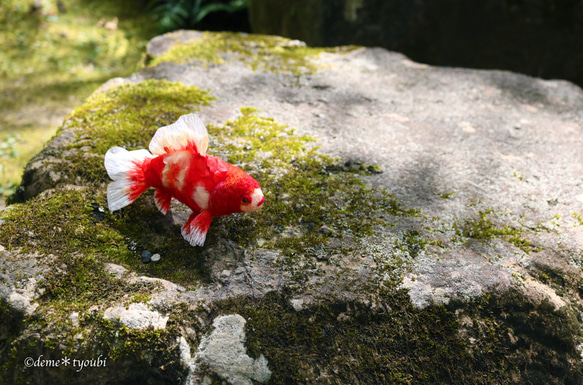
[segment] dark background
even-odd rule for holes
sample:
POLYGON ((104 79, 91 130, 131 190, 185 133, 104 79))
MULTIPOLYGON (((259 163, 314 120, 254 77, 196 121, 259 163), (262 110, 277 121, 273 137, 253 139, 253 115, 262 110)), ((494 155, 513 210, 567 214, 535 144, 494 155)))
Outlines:
POLYGON ((351 0, 249 0, 246 8, 233 12, 212 12, 196 25, 186 25, 187 28, 240 31, 279 35, 304 41, 310 46, 328 46, 349 45, 378 46, 402 53, 416 61, 434 65, 489 69, 505 69, 547 79, 567 79, 583 87, 583 1, 578 0, 351 0))

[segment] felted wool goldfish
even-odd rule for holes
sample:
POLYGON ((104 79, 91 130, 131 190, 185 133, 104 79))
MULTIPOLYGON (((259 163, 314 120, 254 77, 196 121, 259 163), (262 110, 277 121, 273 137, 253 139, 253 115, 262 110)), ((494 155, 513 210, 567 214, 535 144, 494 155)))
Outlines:
POLYGON ((149 144, 149 151, 145 149, 128 151, 120 147, 110 148, 105 155, 104 161, 108 174, 113 181, 108 185, 107 192, 108 206, 111 211, 118 210, 130 204, 150 187, 156 188, 154 199, 157 208, 164 214, 168 213, 172 197, 182 202, 192 210, 192 214, 182 228, 182 235, 192 246, 203 245, 213 217, 218 217, 238 212, 248 212, 256 210, 262 205, 265 199, 258 182, 242 170, 218 158, 206 154, 208 146, 208 134, 205 126, 199 117, 193 113, 180 117, 175 123, 159 128, 149 144))

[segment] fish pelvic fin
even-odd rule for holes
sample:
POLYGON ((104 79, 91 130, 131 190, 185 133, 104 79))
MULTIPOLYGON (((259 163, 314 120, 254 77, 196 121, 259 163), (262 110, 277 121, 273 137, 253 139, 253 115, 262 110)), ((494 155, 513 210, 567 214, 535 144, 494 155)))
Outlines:
POLYGON ((161 155, 172 152, 183 150, 190 146, 194 146, 197 152, 205 157, 208 146, 208 132, 202 120, 195 114, 188 114, 182 116, 174 123, 167 126, 161 127, 157 130, 149 145, 150 152, 155 155, 161 155))
POLYGON ((153 156, 150 152, 144 149, 132 151, 128 151, 120 147, 113 147, 108 150, 105 155, 104 164, 109 176, 113 181, 107 186, 107 197, 109 210, 114 211, 118 210, 130 204, 134 201, 144 192, 150 187, 145 178, 143 166, 145 160, 152 158, 153 156))
POLYGON ((165 215, 167 214, 170 208, 170 207, 172 196, 170 193, 157 189, 154 194, 154 200, 157 208, 165 215))
POLYGON ((209 229, 212 221, 212 216, 208 210, 204 210, 198 214, 194 213, 190 216, 188 220, 182 228, 182 234, 185 240, 186 240, 193 246, 203 246, 209 229))

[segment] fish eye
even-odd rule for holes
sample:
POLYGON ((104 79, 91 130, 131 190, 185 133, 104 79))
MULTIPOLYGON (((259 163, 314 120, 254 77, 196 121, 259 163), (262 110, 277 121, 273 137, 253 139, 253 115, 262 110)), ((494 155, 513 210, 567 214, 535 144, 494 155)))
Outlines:
POLYGON ((244 204, 247 204, 251 202, 251 197, 247 195, 244 195, 242 198, 241 202, 244 204))

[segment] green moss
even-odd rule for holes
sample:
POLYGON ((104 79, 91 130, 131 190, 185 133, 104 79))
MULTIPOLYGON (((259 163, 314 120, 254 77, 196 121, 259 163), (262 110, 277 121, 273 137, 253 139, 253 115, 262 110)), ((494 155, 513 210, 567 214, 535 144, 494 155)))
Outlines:
POLYGON ((103 213, 100 209, 105 203, 102 195, 86 190, 71 190, 61 189, 36 198, 28 203, 16 205, 2 216, 4 221, 0 235, 0 243, 10 248, 18 248, 24 251, 28 250, 57 256, 41 282, 44 292, 42 299, 51 308, 51 312, 66 316, 72 311, 85 309, 91 304, 113 302, 133 293, 139 296, 143 290, 152 290, 151 285, 127 285, 107 274, 104 269, 104 262, 120 262, 136 256, 129 250, 124 236, 111 226, 108 220, 101 217, 103 213))
POLYGON ((180 384, 184 382, 183 371, 176 342, 178 335, 176 329, 162 330, 147 329, 143 330, 130 329, 118 323, 103 319, 101 314, 89 312, 79 318, 80 328, 63 327, 55 329, 50 324, 30 324, 27 331, 41 335, 33 344, 28 344, 26 337, 13 342, 13 353, 7 361, 9 366, 0 368, 0 384, 28 383, 37 378, 43 378, 43 383, 59 383, 64 378, 77 377, 81 383, 94 382, 96 378, 114 378, 120 383, 146 383, 155 378, 159 383, 172 384, 180 384), (57 360, 62 363, 61 358, 70 358, 69 366, 59 365, 59 367, 36 367, 20 371, 8 370, 12 366, 21 367, 26 357, 57 360), (78 363, 75 367, 72 360, 97 360, 98 358, 102 360, 101 366, 95 367, 87 366, 81 369, 78 363), (70 337, 65 333, 72 333, 76 338, 70 337))
POLYGON ((526 252, 536 251, 540 251, 540 248, 532 245, 525 237, 526 233, 525 229, 508 226, 500 226, 496 224, 490 219, 494 214, 494 210, 490 209, 478 210, 478 218, 473 220, 467 220, 461 223, 456 222, 452 223, 457 237, 469 238, 481 240, 488 240, 494 238, 501 238, 526 252))
POLYGON ((234 215, 223 220, 226 230, 223 235, 245 246, 259 244, 265 248, 276 248, 286 252, 302 250, 306 247, 313 247, 333 237, 344 237, 347 233, 359 238, 373 236, 375 226, 392 226, 395 217, 416 216, 420 211, 407 208, 386 191, 373 188, 362 180, 364 176, 370 174, 369 167, 361 165, 342 164, 339 159, 320 154, 315 147, 309 145, 314 140, 306 136, 296 136, 291 129, 276 123, 273 119, 262 117, 252 108, 241 108, 242 116, 219 127, 208 126, 214 145, 210 151, 241 167, 260 182, 267 200, 261 210, 249 216, 234 215), (245 226, 250 218, 254 219, 252 226, 245 226), (230 230, 244 228, 244 233, 230 230))
POLYGON ((166 52, 159 57, 153 58, 148 65, 153 66, 165 62, 188 63, 192 62, 222 64, 226 61, 240 61, 253 70, 258 70, 289 74, 299 76, 315 72, 318 68, 310 58, 323 52, 330 51, 349 50, 354 48, 350 47, 332 49, 307 47, 302 43, 277 36, 234 33, 227 32, 221 33, 211 33, 205 32, 199 37, 187 42, 177 42, 166 52))
POLYGON ((431 242, 421 236, 420 232, 416 230, 412 230, 403 234, 403 238, 396 241, 397 246, 401 246, 401 249, 405 249, 412 258, 415 258, 427 245, 431 243, 431 242))
POLYGON ((96 218, 95 207, 101 207, 106 204, 103 195, 84 189, 60 189, 36 198, 25 204, 13 205, 11 210, 4 212, 2 217, 4 221, 0 235, 0 243, 8 248, 21 248, 25 251, 37 251, 44 254, 69 255, 75 253, 81 253, 85 255, 97 255, 105 257, 118 256, 128 252, 124 242, 123 237, 96 218))
POLYGON ((391 293, 384 292, 374 299, 381 308, 375 311, 360 303, 334 303, 317 305, 298 312, 294 311, 283 296, 273 293, 258 302, 238 299, 224 301, 217 305, 217 315, 239 313, 247 320, 247 336, 248 354, 257 358, 261 353, 267 358, 272 375, 270 384, 298 383, 312 384, 355 383, 357 378, 359 384, 439 384, 443 383, 460 384, 502 384, 507 376, 503 371, 510 366, 502 353, 503 349, 492 341, 485 342, 491 351, 478 358, 466 353, 468 343, 459 334, 459 323, 453 312, 443 307, 433 306, 423 310, 413 309, 406 291, 391 293))
POLYGON ((152 366, 159 366, 166 365, 170 366, 179 364, 177 360, 176 352, 169 351, 168 347, 173 346, 176 338, 175 330, 159 329, 148 329, 142 330, 129 328, 115 321, 108 321, 100 316, 86 315, 80 321, 80 325, 92 329, 93 339, 84 341, 86 343, 78 347, 84 351, 90 351, 94 349, 101 351, 112 361, 123 359, 125 357, 133 357, 138 361, 147 360, 145 356, 149 355, 157 361, 157 365, 151 362, 152 366))
POLYGON ((456 193, 454 192, 447 192, 442 194, 439 196, 443 199, 447 199, 452 197, 456 195, 456 193))
MULTIPOLYGON (((110 360, 110 366, 116 367, 115 359, 123 361, 130 357, 143 358, 143 354, 151 354, 158 361, 158 366, 176 366, 176 357, 167 360, 173 353, 168 351, 168 340, 176 341, 176 335, 166 331, 133 331, 115 323, 108 323, 102 318, 104 309, 116 303, 128 303, 147 300, 156 287, 146 283, 127 283, 111 276, 104 270, 104 262, 115 261, 126 254, 131 255, 122 236, 109 227, 106 220, 95 218, 96 206, 89 203, 101 200, 86 190, 58 190, 52 194, 39 197, 26 204, 16 205, 3 216, 4 222, 0 234, 3 244, 25 249, 30 248, 43 253, 52 253, 54 259, 47 257, 49 268, 39 282, 41 294, 36 301, 39 306, 35 314, 20 321, 9 314, 9 320, 3 319, 4 326, 11 329, 9 335, 22 335, 23 329, 25 338, 10 338, 6 342, 18 353, 7 359, 8 364, 1 368, 0 377, 16 365, 22 365, 24 357, 58 357, 65 356, 78 359, 92 359, 101 354, 110 360), (73 311, 79 314, 79 325, 75 327, 69 318, 73 311), (36 334, 33 345, 27 336, 36 334), (42 232, 46 227, 47 235, 42 232)), ((33 374, 51 377, 53 373, 48 369, 39 368, 33 374)), ((28 372, 21 378, 26 378, 33 373, 28 372)), ((151 370, 144 366, 144 372, 151 370)))
POLYGON ((148 303, 152 298, 150 294, 149 294, 140 293, 135 295, 131 298, 129 303, 148 303))
MULTIPOLYGON (((39 336, 32 345, 27 337, 7 340, 16 352, 1 369, 0 377, 15 365, 21 365, 26 356, 37 357, 42 355, 46 357, 63 356, 78 359, 91 359, 101 355, 108 358, 110 371, 121 367, 114 361, 125 362, 130 358, 143 364, 144 381, 165 367, 175 373, 179 372, 178 352, 167 349, 176 341, 178 331, 170 327, 166 330, 132 330, 115 322, 103 320, 103 310, 117 303, 148 302, 157 286, 150 283, 128 283, 111 276, 104 268, 104 262, 119 262, 126 259, 137 258, 123 235, 111 225, 114 220, 112 214, 103 212, 104 198, 101 192, 87 190, 58 189, 52 192, 44 194, 24 204, 15 205, 3 214, 3 222, 0 233, 0 243, 6 247, 52 254, 54 259, 48 258, 49 267, 39 285, 42 293, 36 301, 39 306, 35 314, 22 320, 15 319, 10 308, 2 317, 9 336, 20 334, 22 329, 39 336), (79 325, 75 326, 69 318, 73 311, 78 313, 79 325)), ((49 369, 38 368, 34 375, 45 375, 49 378, 55 374, 49 369)))
POLYGON ((291 383, 316 384, 358 383, 363 384, 486 384, 493 385, 517 383, 579 383, 583 376, 575 341, 582 336, 576 316, 570 311, 557 311, 548 301, 538 304, 532 303, 516 290, 501 295, 487 294, 470 301, 451 303, 447 306, 430 306, 422 310, 412 307, 406 291, 381 290, 374 298, 375 308, 356 302, 339 302, 314 305, 297 312, 289 305, 289 297, 283 293, 271 293, 259 300, 237 298, 217 302, 211 317, 236 313, 247 319, 246 329, 248 354, 254 358, 262 354, 267 358, 272 375, 270 384, 284 384, 291 383))
POLYGON ((128 149, 145 148, 158 128, 176 120, 182 115, 198 111, 201 106, 208 105, 214 98, 210 96, 208 91, 202 91, 196 87, 183 85, 182 83, 163 80, 145 80, 137 84, 123 84, 108 91, 92 95, 84 105, 74 110, 69 117, 78 135, 77 140, 73 147, 77 148, 81 147, 95 154, 103 154, 111 147, 115 145, 128 147, 128 149))

